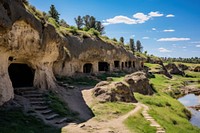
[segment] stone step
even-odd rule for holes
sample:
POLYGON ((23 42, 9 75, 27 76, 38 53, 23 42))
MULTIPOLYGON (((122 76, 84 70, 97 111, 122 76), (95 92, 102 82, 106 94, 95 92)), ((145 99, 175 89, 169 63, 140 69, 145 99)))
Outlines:
POLYGON ((150 124, 150 126, 155 127, 160 127, 160 125, 158 124, 150 124))
POLYGON ((44 111, 40 113, 44 114, 48 114, 53 112, 54 111, 50 109, 46 109, 48 110, 44 110, 44 111))
POLYGON ((165 131, 158 131, 155 133, 165 133, 165 131))
POLYGON ((44 101, 46 100, 42 97, 38 97, 34 98, 35 97, 30 97, 29 100, 32 101, 44 101))
POLYGON ((38 90, 36 88, 32 87, 23 87, 21 88, 15 88, 15 92, 16 91, 22 92, 29 91, 38 90))
POLYGON ((64 118, 62 118, 56 122, 54 123, 57 124, 61 124, 67 121, 69 119, 66 117, 64 118))
POLYGON ((36 110, 41 110, 39 111, 44 110, 48 109, 48 106, 38 106, 40 105, 32 107, 36 110))
POLYGON ((31 103, 30 101, 31 105, 46 105, 48 103, 45 101, 31 101, 31 103))
POLYGON ((39 98, 43 97, 43 94, 41 93, 37 93, 39 94, 27 94, 23 95, 24 97, 29 98, 36 98, 41 97, 39 98))
POLYGON ((51 120, 59 116, 58 114, 53 114, 45 118, 47 120, 51 120))

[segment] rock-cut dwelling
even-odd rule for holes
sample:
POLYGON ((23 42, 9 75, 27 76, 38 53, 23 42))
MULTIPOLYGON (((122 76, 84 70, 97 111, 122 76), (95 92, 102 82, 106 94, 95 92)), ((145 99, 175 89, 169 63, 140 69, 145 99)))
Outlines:
POLYGON ((84 73, 96 73, 108 71, 120 71, 118 70, 135 71, 141 68, 141 59, 132 55, 132 54, 121 46, 114 45, 106 42, 97 37, 82 38, 77 36, 69 35, 63 35, 57 32, 53 26, 47 22, 38 19, 27 10, 21 0, 1 0, 0 3, 0 105, 14 98, 14 88, 19 87, 33 86, 38 89, 43 90, 53 90, 57 89, 57 85, 55 75, 64 76, 70 76, 77 72, 84 73))

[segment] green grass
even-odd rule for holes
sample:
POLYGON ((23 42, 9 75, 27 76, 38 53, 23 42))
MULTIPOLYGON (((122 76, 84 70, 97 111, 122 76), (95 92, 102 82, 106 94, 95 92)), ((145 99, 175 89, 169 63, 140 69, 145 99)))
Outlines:
POLYGON ((48 101, 52 101, 49 103, 49 107, 51 108, 56 112, 62 116, 67 116, 74 120, 77 118, 78 113, 71 111, 67 105, 62 102, 53 92, 49 92, 47 95, 47 97, 46 97, 48 101))
POLYGON ((133 116, 128 117, 124 122, 124 123, 128 128, 131 132, 142 133, 154 133, 156 132, 156 128, 155 127, 151 127, 150 124, 150 122, 148 121, 142 116, 141 111, 141 110, 138 112, 133 116))
POLYGON ((116 118, 120 116, 125 114, 134 109, 135 106, 132 104, 117 102, 108 102, 104 103, 99 103, 95 104, 91 107, 94 114, 95 114, 95 118, 98 120, 102 120, 116 118))
POLYGON ((19 109, 11 110, 0 109, 0 132, 3 133, 60 133, 60 129, 53 127, 48 126, 44 124, 41 120, 37 119, 36 118, 32 116, 28 116, 24 114, 23 114, 22 110, 19 109))

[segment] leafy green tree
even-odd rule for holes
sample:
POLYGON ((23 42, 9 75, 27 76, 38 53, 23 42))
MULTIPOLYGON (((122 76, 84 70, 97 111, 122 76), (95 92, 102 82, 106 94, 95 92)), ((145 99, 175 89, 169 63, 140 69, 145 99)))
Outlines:
POLYGON ((143 48, 140 41, 138 40, 137 39, 136 46, 136 51, 141 52, 142 52, 143 48))
POLYGON ((83 17, 83 19, 85 27, 89 30, 90 28, 89 19, 90 21, 90 17, 91 16, 87 15, 83 17))
POLYGON ((124 44, 124 38, 122 37, 120 37, 120 41, 122 44, 123 46, 124 44))
POLYGON ((135 39, 131 38, 130 39, 129 47, 130 49, 133 53, 134 55, 135 53, 135 47, 134 40, 135 39))
POLYGON ((104 34, 104 27, 100 21, 96 21, 95 28, 96 30, 100 32, 101 35, 104 34))
POLYGON ((59 22, 59 15, 60 15, 53 4, 52 6, 51 4, 49 12, 50 17, 54 18, 56 22, 59 22))
POLYGON ((78 18, 73 18, 75 19, 75 23, 76 23, 78 29, 80 30, 83 25, 84 25, 83 20, 84 19, 80 16, 76 17, 78 18))

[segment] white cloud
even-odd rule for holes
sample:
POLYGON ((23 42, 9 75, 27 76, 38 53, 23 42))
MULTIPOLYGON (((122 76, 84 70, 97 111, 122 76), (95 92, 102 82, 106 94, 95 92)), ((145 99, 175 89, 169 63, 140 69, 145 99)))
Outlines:
POLYGON ((156 41, 158 41, 162 42, 173 41, 187 41, 191 39, 189 38, 178 38, 172 37, 174 38, 161 38, 156 41))
POLYGON ((103 25, 105 26, 111 24, 117 24, 121 23, 128 24, 139 24, 144 23, 150 19, 150 18, 157 17, 162 17, 163 15, 164 14, 160 14, 157 10, 157 12, 151 12, 147 14, 149 15, 145 15, 145 14, 140 12, 135 14, 133 14, 132 18, 130 18, 126 16, 121 15, 117 16, 116 16, 113 18, 108 19, 104 20, 103 21, 103 25))
POLYGON ((144 37, 141 39, 145 39, 146 40, 151 38, 148 37, 144 37))
POLYGON ((115 16, 114 18, 108 19, 107 19, 105 23, 110 24, 124 23, 127 24, 137 24, 136 20, 126 17, 128 16, 123 16, 119 15, 121 16, 115 16))
POLYGON ((174 32, 176 30, 172 29, 167 29, 169 30, 163 30, 163 32, 174 32))
POLYGON ((172 14, 168 14, 168 15, 165 16, 167 17, 174 17, 176 16, 172 14))
POLYGON ((152 28, 153 31, 156 31, 156 28, 152 28))
POLYGON ((164 15, 162 14, 161 14, 157 11, 155 12, 151 12, 148 14, 150 18, 151 17, 160 17, 164 15))
POLYGON ((196 45, 196 47, 200 48, 200 45, 196 45))
POLYGON ((150 17, 142 13, 137 13, 133 15, 133 18, 137 19, 137 21, 136 19, 137 23, 143 23, 149 20, 150 18, 150 17))
POLYGON ((185 47, 181 47, 184 49, 188 48, 184 46, 185 47))
POLYGON ((171 51, 164 48, 158 48, 158 51, 163 53, 167 53, 171 52, 171 51))

